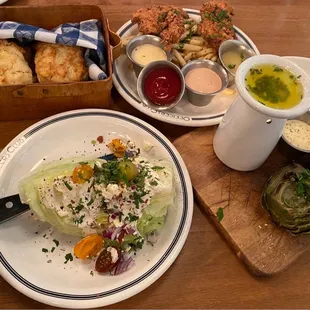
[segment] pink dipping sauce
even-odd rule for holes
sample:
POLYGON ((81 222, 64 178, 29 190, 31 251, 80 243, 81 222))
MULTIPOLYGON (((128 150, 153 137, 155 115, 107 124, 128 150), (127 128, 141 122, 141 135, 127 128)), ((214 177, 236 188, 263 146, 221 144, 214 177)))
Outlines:
POLYGON ((187 73, 185 79, 186 85, 193 90, 200 93, 213 93, 219 91, 222 87, 222 81, 218 74, 217 74, 213 71, 207 68, 196 68, 187 73))

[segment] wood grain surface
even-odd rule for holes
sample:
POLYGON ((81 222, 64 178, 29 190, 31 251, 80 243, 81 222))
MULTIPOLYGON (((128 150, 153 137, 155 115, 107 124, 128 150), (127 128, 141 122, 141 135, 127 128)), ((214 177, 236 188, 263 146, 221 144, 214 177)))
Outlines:
MULTIPOLYGON (((196 206, 191 230, 187 241, 180 255, 172 266, 157 282, 141 293, 109 308, 243 308, 310 308, 310 277, 306 275, 310 262, 310 255, 303 255, 291 268, 277 276, 270 278, 255 278, 247 271, 200 210, 196 206)), ((310 2, 306 0, 231 0, 230 3, 235 7, 236 13, 234 20, 234 24, 244 30, 256 44, 262 53, 271 53, 280 55, 301 56, 310 57, 310 2)), ((152 4, 167 3, 169 1, 137 0, 95 0, 91 1, 83 0, 8 0, 7 5, 73 4, 100 4, 105 5, 105 11, 109 17, 111 28, 115 30, 128 20, 132 11, 139 7, 152 4)), ((19 309, 29 309, 52 308, 29 299, 18 292, 0 278, 0 308, 19 309)), ((174 126, 150 119, 134 109, 127 103, 114 90, 113 97, 118 109, 125 112, 142 118, 159 129, 172 140, 193 129, 174 126)), ((0 122, 0 148, 3 148, 16 134, 36 121, 0 122)), ((203 1, 193 0, 189 2, 182 0, 172 0, 168 3, 198 9, 203 1)))
POLYGON ((263 166, 251 172, 239 172, 226 167, 216 156, 213 150, 213 138, 217 127, 205 127, 193 131, 180 137, 174 143, 185 162, 190 174, 196 198, 202 210, 219 230, 241 260, 255 276, 272 276, 287 269, 290 265, 310 247, 310 236, 294 236, 272 223, 267 212, 261 207, 261 194, 265 183, 272 174, 287 164, 288 162, 276 147, 263 166), (219 221, 217 214, 220 207, 223 212, 223 219, 219 221), (195 149, 195 156, 192 155, 195 149))

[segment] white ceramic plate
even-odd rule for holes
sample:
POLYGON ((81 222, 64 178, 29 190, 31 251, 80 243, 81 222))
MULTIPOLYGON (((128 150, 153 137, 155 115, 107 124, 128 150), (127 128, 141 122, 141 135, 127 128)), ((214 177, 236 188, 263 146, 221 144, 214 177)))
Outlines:
MULTIPOLYGON (((207 126, 219 124, 223 116, 230 105, 234 100, 236 98, 237 94, 229 96, 221 94, 215 96, 211 103, 204 107, 198 107, 190 104, 185 95, 179 104, 174 108, 168 111, 158 111, 150 108, 141 102, 136 89, 137 79, 133 71, 129 69, 130 62, 125 54, 122 54, 114 63, 113 84, 124 99, 137 109, 149 116, 168 123, 184 126, 190 126, 194 127, 207 126)), ((128 20, 117 32, 122 39, 138 33, 138 27, 128 20)), ((244 42, 248 45, 258 54, 260 54, 256 46, 248 36, 238 28, 234 27, 238 39, 244 42)), ((200 14, 198 10, 185 9, 193 20, 200 20, 200 14)))
POLYGON ((117 276, 90 274, 94 267, 94 261, 85 262, 75 259, 71 262, 64 264, 66 254, 71 252, 78 238, 65 235, 53 230, 49 225, 34 220, 30 211, 0 225, 0 275, 15 288, 24 294, 40 302, 63 308, 93 308, 112 304, 133 296, 150 285, 160 277, 175 260, 182 248, 190 228, 193 209, 193 199, 191 183, 187 169, 180 155, 169 141, 157 130, 141 120, 119 112, 92 109, 62 113, 39 122, 25 130, 9 143, 0 154, 0 197, 17 193, 18 181, 28 172, 42 163, 65 157, 92 155, 101 155, 108 152, 104 144, 92 145, 90 141, 101 135, 108 141, 116 137, 127 138, 135 142, 142 149, 144 140, 154 145, 151 155, 169 160, 174 164, 177 186, 176 204, 169 211, 166 222, 154 247, 147 245, 136 255, 136 266, 124 274, 117 276), (43 253, 42 248, 50 249, 54 246, 53 239, 59 240, 60 244, 53 253, 43 253))
POLYGON ((9 0, 0 0, 0 5, 8 1, 9 0))

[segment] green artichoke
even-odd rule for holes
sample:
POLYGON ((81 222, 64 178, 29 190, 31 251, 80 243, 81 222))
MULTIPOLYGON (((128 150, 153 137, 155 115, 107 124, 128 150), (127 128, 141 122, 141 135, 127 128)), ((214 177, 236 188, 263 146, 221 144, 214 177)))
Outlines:
POLYGON ((298 164, 290 164, 277 172, 269 178, 263 190, 262 197, 262 205, 269 213, 273 221, 280 226, 285 228, 293 234, 296 235, 301 234, 310 233, 310 170, 306 169, 298 164))

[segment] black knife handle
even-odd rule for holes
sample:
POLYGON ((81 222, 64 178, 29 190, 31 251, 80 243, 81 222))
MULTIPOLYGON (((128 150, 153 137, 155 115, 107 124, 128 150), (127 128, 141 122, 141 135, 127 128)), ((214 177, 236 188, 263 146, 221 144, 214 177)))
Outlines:
POLYGON ((25 204, 22 203, 18 194, 16 195, 10 196, 2 198, 0 198, 0 223, 2 223, 28 210, 29 210, 29 206, 25 204))

